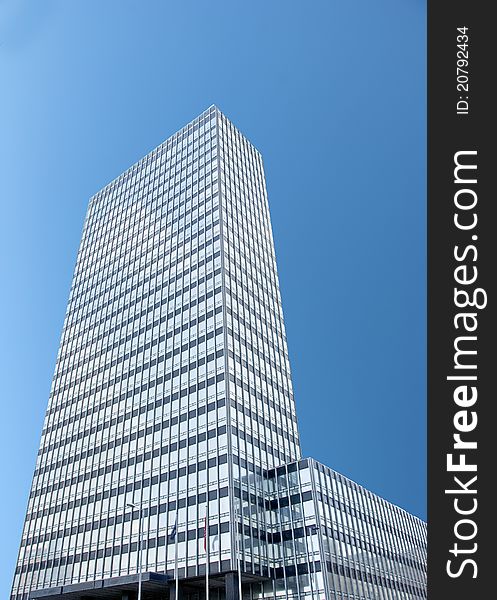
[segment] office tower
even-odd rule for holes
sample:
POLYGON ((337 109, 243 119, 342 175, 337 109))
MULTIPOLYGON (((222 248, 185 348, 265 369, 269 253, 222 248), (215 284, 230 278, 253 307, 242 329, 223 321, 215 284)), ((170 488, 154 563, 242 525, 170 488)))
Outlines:
MULTIPOLYGON (((376 597, 417 598, 422 591, 422 567, 423 524, 392 506, 353 486, 355 497, 368 499, 364 507, 335 493, 333 515, 317 480, 318 462, 302 461, 261 155, 214 105, 101 190, 90 200, 78 256, 31 490, 11 598, 81 599, 112 597, 134 599, 139 590, 143 598, 205 598, 207 586, 213 598, 238 598, 240 587, 247 598, 353 598, 359 581, 376 597), (373 517, 380 533, 385 522, 391 530, 375 543, 373 517), (357 546, 350 540, 355 523, 357 527, 357 546), (372 517, 377 505, 385 515, 372 517), (308 549, 315 537, 316 548, 308 549)), ((346 481, 327 468, 326 481, 346 481)))

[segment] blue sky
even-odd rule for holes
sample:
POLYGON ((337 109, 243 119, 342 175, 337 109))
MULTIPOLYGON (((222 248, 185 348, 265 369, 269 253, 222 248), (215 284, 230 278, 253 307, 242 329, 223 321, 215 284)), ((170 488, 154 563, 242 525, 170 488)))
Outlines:
POLYGON ((425 0, 324 0, 307 3, 288 0, 214 1, 46 0, 42 2, 3 0, 0 4, 0 66, 3 80, 0 98, 0 281, 2 417, 0 436, 3 488, 0 498, 2 541, 0 548, 0 597, 8 596, 69 288, 88 197, 212 103, 216 103, 264 155, 291 362, 304 455, 311 455, 413 513, 425 518, 425 319, 425 141, 425 0))

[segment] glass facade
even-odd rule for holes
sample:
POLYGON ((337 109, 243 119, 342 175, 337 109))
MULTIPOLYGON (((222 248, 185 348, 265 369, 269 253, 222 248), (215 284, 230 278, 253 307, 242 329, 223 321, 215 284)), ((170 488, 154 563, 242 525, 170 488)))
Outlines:
POLYGON ((271 541, 271 565, 276 597, 291 598, 324 598, 334 600, 338 598, 403 599, 426 598, 426 524, 398 507, 391 504, 338 473, 312 459, 308 459, 278 467, 268 472, 268 497, 266 501, 269 509, 268 537, 271 541))
MULTIPOLYGON (((33 591, 68 587, 137 573, 140 553, 143 570, 194 582, 205 575, 207 562, 211 582, 222 582, 224 574, 242 572, 243 592, 248 597, 308 597, 377 598, 416 598, 423 579, 416 569, 424 560, 421 546, 416 567, 392 556, 411 556, 424 530, 422 523, 352 483, 351 491, 366 502, 354 506, 375 521, 360 521, 328 502, 343 493, 344 503, 353 503, 341 476, 311 460, 302 462, 263 168, 261 155, 214 105, 117 178, 90 199, 78 255, 26 514, 11 600, 26 600, 33 591), (300 523, 287 527, 287 512, 301 512, 300 523), (296 484, 302 501, 292 502, 295 472, 300 478, 296 484), (312 495, 313 517, 306 514, 308 493, 312 495), (291 504, 282 504, 285 492, 291 504)), ((224 598, 222 584, 214 592, 224 598)))

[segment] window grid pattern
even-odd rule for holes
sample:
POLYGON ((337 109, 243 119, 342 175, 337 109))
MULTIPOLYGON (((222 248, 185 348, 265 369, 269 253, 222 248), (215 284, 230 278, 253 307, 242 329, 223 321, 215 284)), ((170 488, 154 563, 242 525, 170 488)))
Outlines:
POLYGON ((213 106, 91 198, 83 229, 27 511, 12 593, 13 598, 25 598, 30 590, 136 573, 138 548, 138 510, 125 506, 128 502, 144 506, 143 569, 161 572, 173 570, 175 550, 183 577, 199 574, 205 561, 203 533, 206 508, 209 501, 211 544, 210 560, 220 568, 230 560, 227 409, 225 371, 225 333, 221 263, 217 112, 213 106), (167 537, 177 522, 177 547, 167 537))

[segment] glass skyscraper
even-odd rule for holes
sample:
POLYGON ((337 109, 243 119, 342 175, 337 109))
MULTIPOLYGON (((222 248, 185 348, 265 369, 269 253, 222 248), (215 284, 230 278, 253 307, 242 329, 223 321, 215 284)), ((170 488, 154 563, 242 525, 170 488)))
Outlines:
POLYGON ((310 458, 302 460, 261 154, 214 105, 101 190, 90 201, 78 254, 26 516, 11 599, 87 600, 91 598, 160 599, 180 597, 203 600, 207 587, 212 598, 247 598, 406 599, 426 597, 426 524, 310 458))

